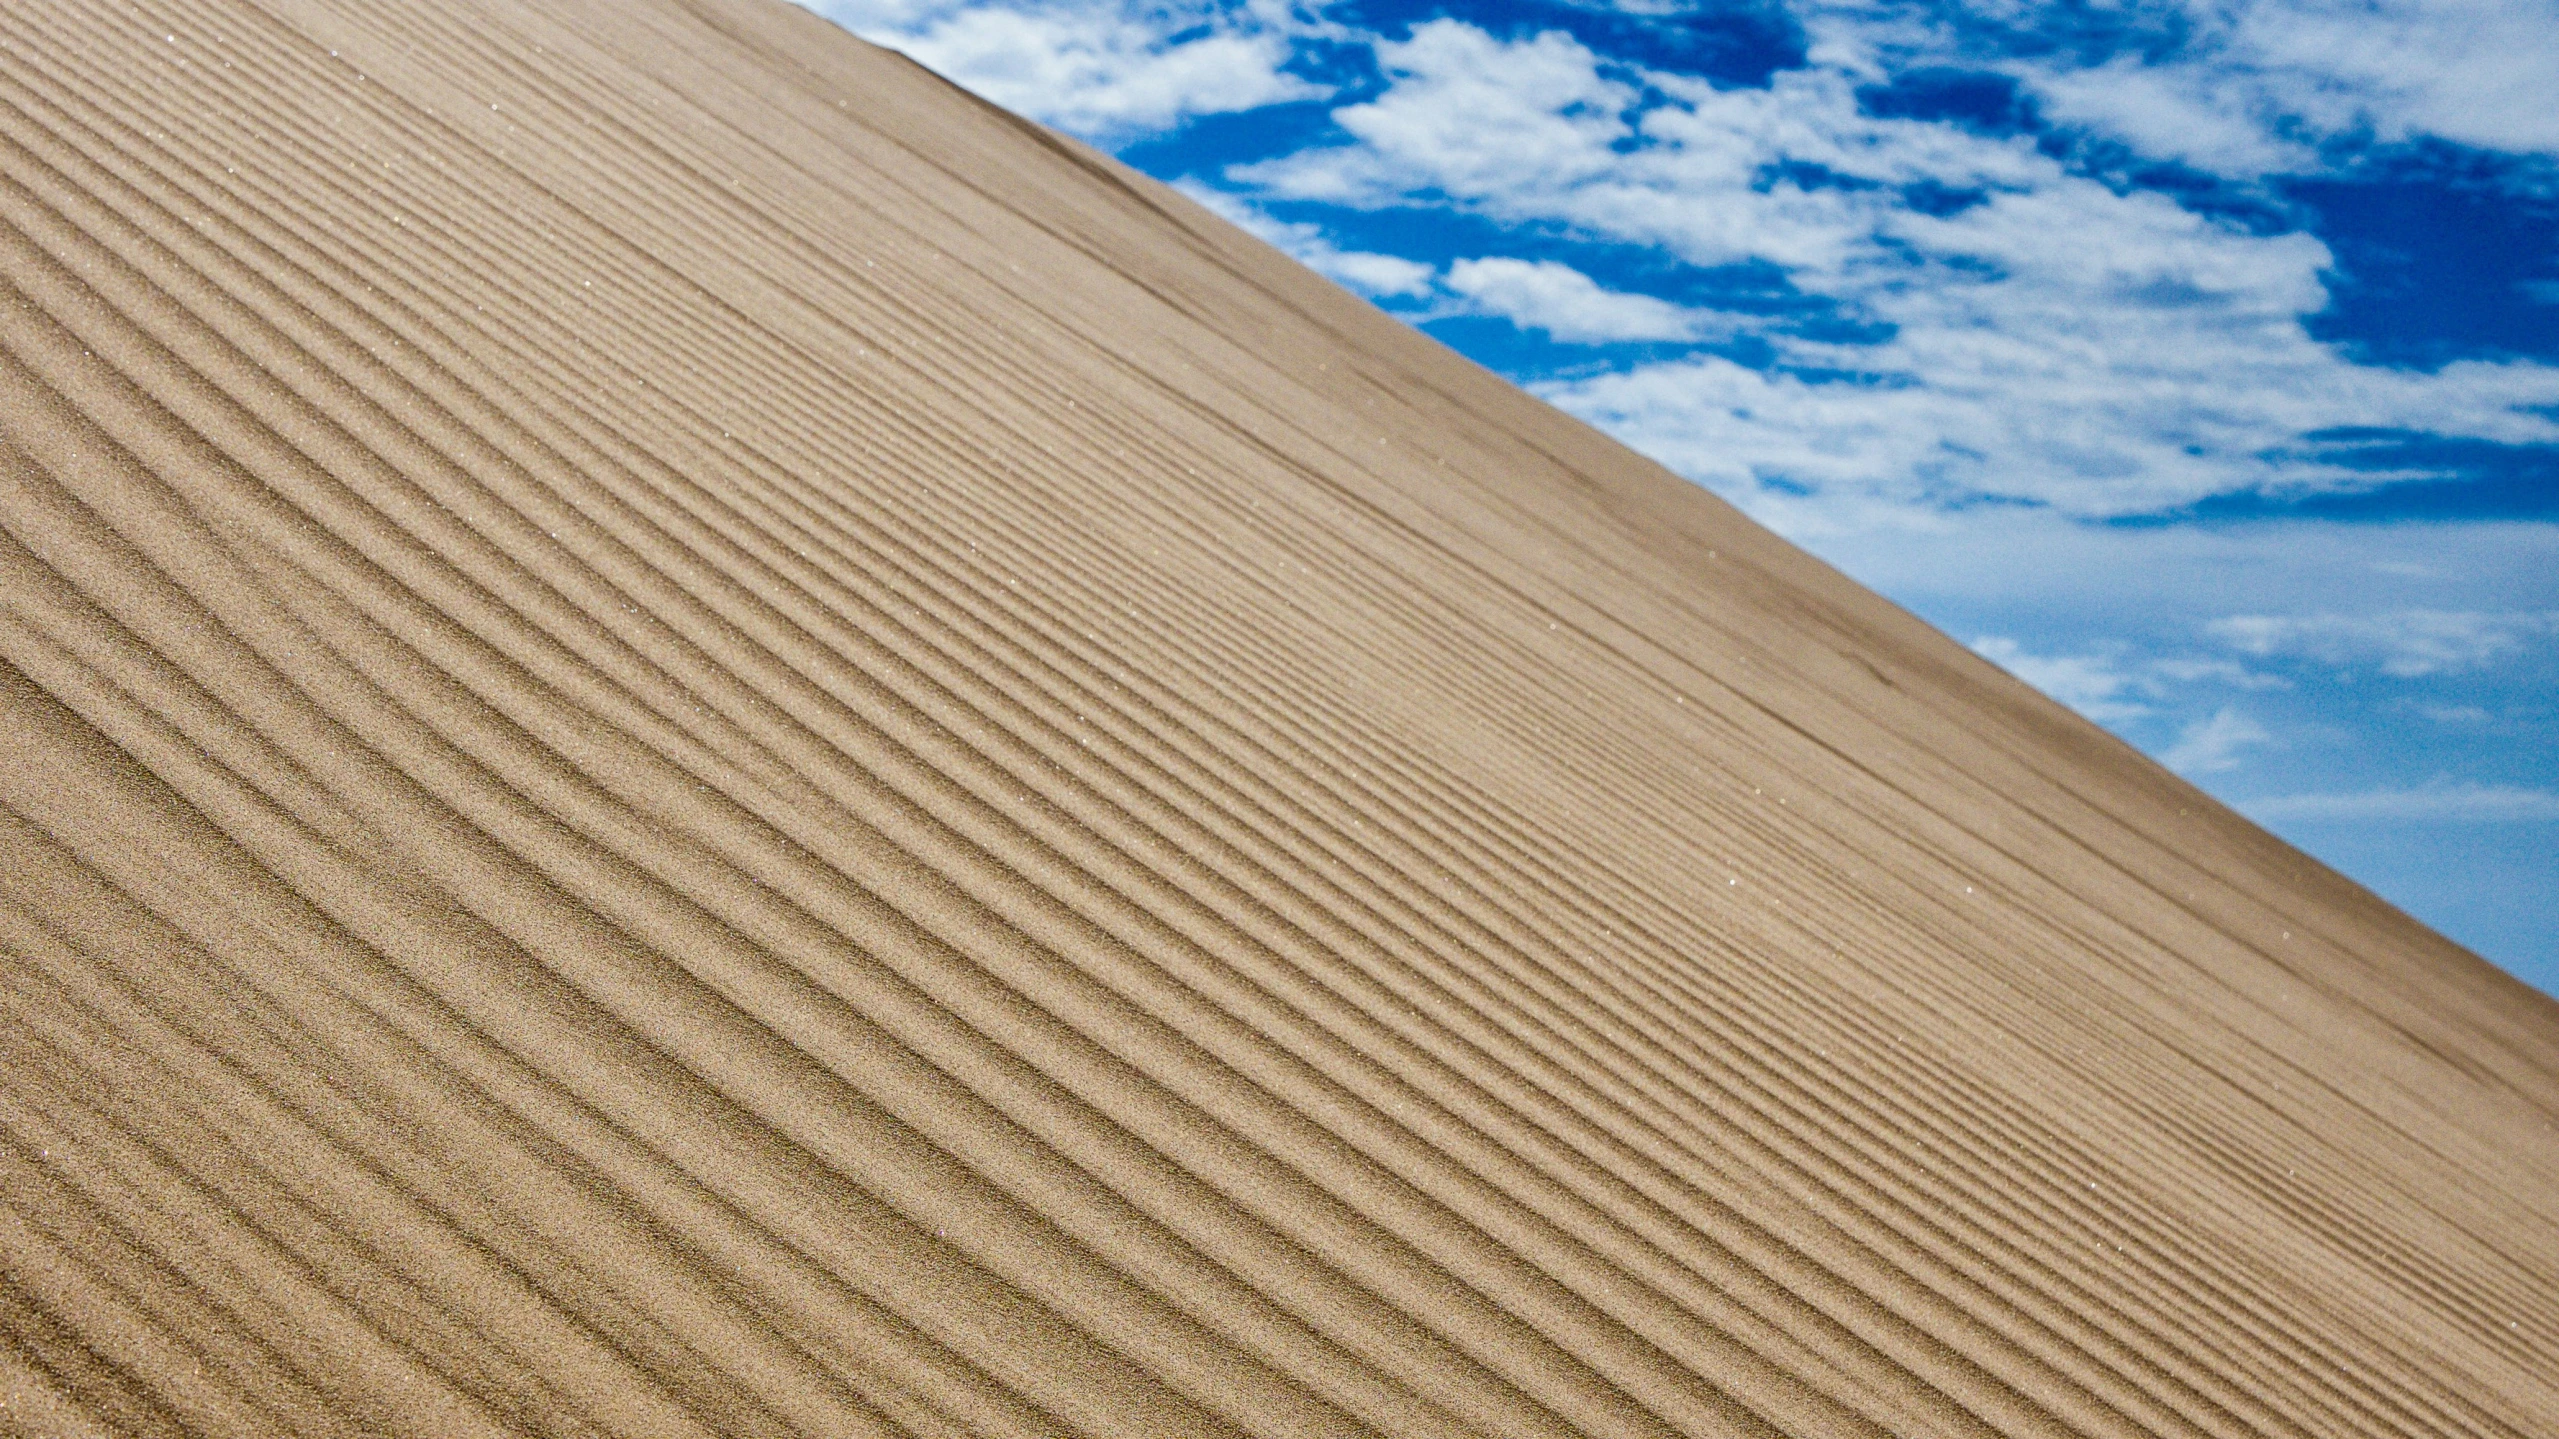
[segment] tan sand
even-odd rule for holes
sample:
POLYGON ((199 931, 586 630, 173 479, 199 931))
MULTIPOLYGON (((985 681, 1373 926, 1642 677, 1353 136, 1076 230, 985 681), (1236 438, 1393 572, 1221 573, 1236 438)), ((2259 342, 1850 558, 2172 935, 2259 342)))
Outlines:
POLYGON ((2559 1011, 1712 499, 1297 268, 1169 191, 772 0, 22 0, 0 14, 0 1431, 76 1435, 2521 1435, 2559 1432, 2559 1011))

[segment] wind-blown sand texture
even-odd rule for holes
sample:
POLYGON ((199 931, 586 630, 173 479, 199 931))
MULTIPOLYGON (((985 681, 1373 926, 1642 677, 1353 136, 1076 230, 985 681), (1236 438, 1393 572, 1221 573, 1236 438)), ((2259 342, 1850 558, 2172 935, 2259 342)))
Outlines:
POLYGON ((2559 1434, 2559 1011, 1738 515, 1131 173, 770 0, 30 0, 0 23, 0 1430, 53 1435, 2352 1435, 2559 1434))

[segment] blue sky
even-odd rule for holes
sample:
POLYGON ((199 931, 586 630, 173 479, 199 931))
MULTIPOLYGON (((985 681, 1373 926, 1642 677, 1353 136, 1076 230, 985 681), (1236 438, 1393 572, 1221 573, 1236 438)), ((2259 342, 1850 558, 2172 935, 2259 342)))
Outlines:
POLYGON ((2166 0, 2162 3, 1645 3, 1212 0, 801 0, 1005 105, 1085 137, 1188 192, 1350 288, 1729 499, 2491 960, 2559 993, 2559 4, 2559 0, 2166 0))

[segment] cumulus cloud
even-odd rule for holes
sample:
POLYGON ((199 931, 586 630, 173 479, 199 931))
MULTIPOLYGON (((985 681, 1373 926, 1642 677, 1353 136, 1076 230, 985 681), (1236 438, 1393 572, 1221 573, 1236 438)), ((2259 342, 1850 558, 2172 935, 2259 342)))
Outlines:
POLYGON ((2296 655, 2336 666, 2372 662, 2389 676, 2412 678, 2480 669, 2542 637, 2559 633, 2559 612, 2405 610, 2379 614, 2233 615, 2210 621, 2208 631, 2231 647, 2254 656, 2296 655))

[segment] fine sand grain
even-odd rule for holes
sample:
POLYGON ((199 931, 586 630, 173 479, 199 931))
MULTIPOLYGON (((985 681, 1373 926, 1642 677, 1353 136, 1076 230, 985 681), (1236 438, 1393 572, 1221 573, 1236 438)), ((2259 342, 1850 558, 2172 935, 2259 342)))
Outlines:
POLYGON ((2559 1011, 1728 508, 1322 282, 1171 192, 773 0, 25 0, 0 7, 0 1432, 61 1435, 2061 1436, 2559 1434, 2559 1011))

